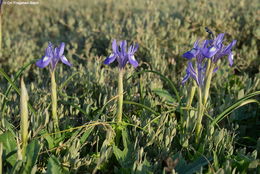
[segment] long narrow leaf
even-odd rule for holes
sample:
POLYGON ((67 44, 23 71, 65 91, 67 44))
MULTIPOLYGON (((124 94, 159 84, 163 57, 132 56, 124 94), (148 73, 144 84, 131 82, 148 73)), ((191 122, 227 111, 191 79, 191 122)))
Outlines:
POLYGON ((174 92, 177 98, 177 100, 180 104, 181 98, 180 100, 180 96, 175 86, 171 80, 159 72, 151 70, 146 70, 142 71, 135 73, 128 78, 127 80, 129 80, 131 78, 140 74, 147 73, 153 73, 159 75, 162 79, 168 83, 174 92))
POLYGON ((246 96, 242 98, 232 105, 226 109, 220 114, 212 121, 210 126, 213 126, 218 123, 226 117, 232 112, 237 109, 247 104, 251 103, 255 103, 260 104, 256 99, 248 99, 254 97, 260 94, 260 91, 256 91, 256 92, 251 93, 246 96))
MULTIPOLYGON (((24 71, 25 70, 29 67, 30 67, 30 65, 34 64, 36 60, 34 60, 26 64, 18 70, 18 71, 15 75, 13 80, 13 84, 18 78, 19 80, 19 78, 24 71)), ((5 93, 4 92, 5 98, 4 97, 3 101, 1 109, 2 113, 4 113, 7 100, 7 96, 8 96, 11 90, 12 86, 10 83, 9 85, 5 93)))
MULTIPOLYGON (((19 89, 11 79, 3 70, 3 69, 0 68, 0 73, 10 84, 15 91, 20 95, 20 90, 19 89)), ((35 115, 36 115, 36 112, 34 108, 28 103, 28 106, 31 112, 35 115)))
POLYGON ((147 110, 155 114, 156 115, 160 115, 160 114, 150 108, 149 107, 142 104, 131 101, 128 101, 124 100, 123 103, 126 104, 130 104, 138 106, 147 110))

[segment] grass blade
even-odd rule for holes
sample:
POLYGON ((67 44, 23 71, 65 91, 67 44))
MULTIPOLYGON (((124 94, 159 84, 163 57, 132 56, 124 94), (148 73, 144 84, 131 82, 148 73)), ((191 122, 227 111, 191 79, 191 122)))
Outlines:
POLYGON ((242 98, 232 105, 226 109, 220 114, 211 122, 210 126, 213 126, 218 123, 226 117, 232 112, 237 109, 247 104, 252 103, 257 103, 259 106, 260 102, 255 99, 249 99, 256 96, 260 94, 260 91, 256 91, 256 92, 251 93, 246 96, 242 98))
MULTIPOLYGON (((15 91, 20 95, 20 90, 19 89, 12 80, 3 70, 3 69, 0 68, 0 73, 10 84, 15 91)), ((35 115, 36 115, 36 112, 34 108, 28 103, 28 106, 31 112, 35 115)))
POLYGON ((147 73, 153 73, 161 77, 164 81, 168 83, 174 92, 176 96, 178 102, 180 103, 181 99, 180 100, 180 96, 175 86, 171 80, 159 72, 151 70, 146 70, 142 71, 135 73, 128 78, 127 80, 129 80, 131 78, 140 74, 147 73))
POLYGON ((130 104, 138 106, 147 110, 155 114, 156 115, 160 115, 160 114, 150 108, 149 107, 142 104, 131 101, 128 101, 124 100, 123 103, 126 104, 130 104))
MULTIPOLYGON (((19 71, 15 74, 13 82, 15 82, 18 78, 19 80, 19 78, 24 70, 26 70, 30 65, 34 64, 36 60, 34 60, 26 64, 18 70, 19 71)), ((4 113, 7 100, 7 96, 8 96, 12 88, 12 86, 10 83, 9 85, 4 95, 5 95, 5 98, 3 99, 2 108, 1 106, 2 113, 4 113)))

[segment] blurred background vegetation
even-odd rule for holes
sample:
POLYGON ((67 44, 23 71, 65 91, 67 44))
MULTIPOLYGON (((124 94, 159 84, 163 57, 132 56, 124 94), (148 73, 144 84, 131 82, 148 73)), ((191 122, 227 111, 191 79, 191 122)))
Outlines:
MULTIPOLYGON (((105 113, 97 118, 97 110, 103 106, 109 99, 116 95, 115 67, 104 66, 103 61, 111 52, 111 43, 113 39, 121 40, 125 39, 129 41, 138 43, 140 47, 136 55, 140 65, 136 70, 129 68, 127 74, 127 78, 136 71, 147 70, 153 70, 158 71, 172 80, 184 100, 187 95, 188 85, 182 87, 180 83, 185 73, 186 60, 181 55, 192 47, 197 38, 206 39, 205 27, 209 28, 216 34, 226 32, 226 44, 236 38, 237 43, 234 49, 234 66, 230 68, 227 64, 227 59, 221 59, 220 68, 214 76, 211 91, 211 101, 212 109, 208 112, 213 116, 220 113, 238 99, 249 93, 260 89, 260 56, 260 4, 258 0, 144 0, 79 0, 75 1, 67 0, 38 0, 39 5, 10 5, 4 4, 2 12, 3 47, 0 59, 0 67, 13 79, 18 70, 30 62, 42 57, 49 41, 55 43, 66 42, 65 54, 69 61, 73 63, 73 68, 59 65, 57 71, 57 82, 60 86, 59 93, 59 111, 62 122, 62 129, 78 126, 93 120, 111 120, 113 114, 109 114, 111 110, 115 112, 115 104, 111 104, 105 109, 105 113), (71 81, 65 81, 71 76, 71 81), (81 108, 80 112, 77 108, 81 108)), ((225 129, 222 133, 228 137, 237 134, 236 143, 232 142, 232 148, 247 148, 242 154, 252 153, 256 148, 260 133, 259 107, 253 104, 244 107, 232 113, 221 125, 225 129)), ((32 64, 23 73, 29 92, 30 102, 37 111, 38 115, 31 118, 31 135, 37 134, 38 128, 44 125, 50 101, 49 87, 50 79, 47 69, 40 69, 32 64)), ((126 93, 125 99, 141 103, 161 112, 171 108, 167 101, 153 92, 157 89, 171 89, 157 75, 147 73, 126 81, 125 86, 126 93)), ((150 153, 151 145, 146 151, 150 165, 155 165, 153 171, 159 170, 159 155, 172 156, 181 150, 181 145, 173 147, 172 142, 162 146, 164 139, 158 139, 157 143, 149 141, 155 149, 154 154, 150 153)), ((14 90, 8 96, 0 95, 2 107, 4 98, 7 102, 0 114, 6 117, 15 128, 19 122, 19 97, 14 90)), ((142 127, 150 122, 155 116, 148 112, 130 105, 125 105, 125 117, 131 122, 142 127)), ((4 94, 10 84, 0 76, 0 93, 4 94)), ((173 123, 162 123, 170 132, 176 124, 172 118, 162 117, 173 123)), ((220 166, 214 166, 216 170, 228 164, 220 160, 220 166)), ((175 137, 174 133, 164 132, 163 136, 175 137)), ((186 153, 185 159, 193 160, 186 153)), ((94 142, 102 140, 92 138, 94 142)), ((168 92, 174 96, 173 90, 168 92)), ((60 157, 60 161, 67 160, 60 157)), ((74 160, 75 166, 79 165, 74 160)), ((136 137, 142 137, 140 133, 136 137)), ((225 157, 224 151, 221 157, 225 157)), ((91 165, 89 169, 95 169, 91 165)))

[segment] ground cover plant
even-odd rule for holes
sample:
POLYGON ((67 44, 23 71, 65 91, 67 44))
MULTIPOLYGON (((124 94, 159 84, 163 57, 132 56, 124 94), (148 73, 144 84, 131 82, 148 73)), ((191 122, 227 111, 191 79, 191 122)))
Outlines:
POLYGON ((86 1, 82 0, 73 1, 65 0, 39 0, 37 5, 27 5, 9 4, 5 1, 1 1, 0 20, 0 173, 149 173, 260 173, 260 128, 259 114, 260 74, 259 42, 260 37, 259 20, 259 4, 257 0, 208 1, 204 0, 127 0, 123 1, 109 0, 86 1))

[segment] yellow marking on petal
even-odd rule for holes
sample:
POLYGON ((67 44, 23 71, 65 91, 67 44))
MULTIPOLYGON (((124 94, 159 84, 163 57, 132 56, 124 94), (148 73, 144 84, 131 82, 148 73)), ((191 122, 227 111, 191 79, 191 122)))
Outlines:
POLYGON ((108 57, 110 58, 114 56, 114 53, 113 53, 108 57))
POLYGON ((66 57, 64 55, 63 58, 65 61, 68 61, 66 57))
POLYGON ((231 57, 231 60, 233 60, 233 54, 229 57, 231 57))
POLYGON ((43 63, 44 62, 48 61, 49 57, 45 56, 43 59, 43 63))
POLYGON ((131 56, 132 61, 133 60, 136 60, 134 56, 131 56))
POLYGON ((208 51, 213 52, 217 50, 215 49, 217 48, 213 47, 208 51))

